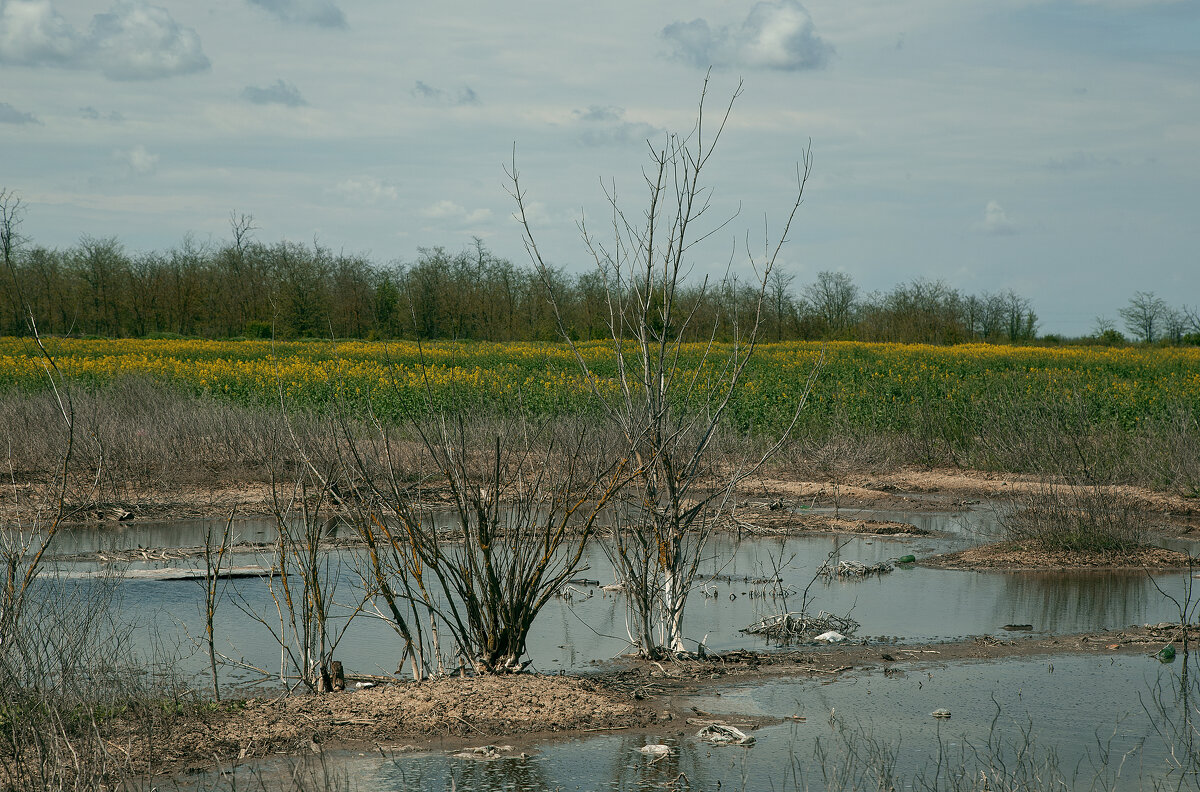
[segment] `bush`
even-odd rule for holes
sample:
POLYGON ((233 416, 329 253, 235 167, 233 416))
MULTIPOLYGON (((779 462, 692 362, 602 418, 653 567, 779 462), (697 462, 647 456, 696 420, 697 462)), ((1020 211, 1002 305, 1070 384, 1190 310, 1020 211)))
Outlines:
POLYGON ((1103 553, 1119 553, 1145 545, 1149 529, 1149 519, 1145 506, 1128 496, 1096 486, 1063 484, 1047 484, 1037 491, 1024 496, 1013 511, 1003 517, 1001 523, 1005 537, 1010 540, 1036 542, 1046 549, 1103 553))

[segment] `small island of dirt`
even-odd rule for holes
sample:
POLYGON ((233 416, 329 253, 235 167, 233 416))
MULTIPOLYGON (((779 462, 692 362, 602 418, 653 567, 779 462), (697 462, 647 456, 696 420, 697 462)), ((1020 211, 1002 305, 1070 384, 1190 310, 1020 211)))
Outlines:
POLYGON ((1185 553, 1154 546, 1144 546, 1117 551, 1092 551, 1060 549, 1035 541, 1005 541, 933 556, 919 561, 922 565, 945 569, 1003 571, 1063 571, 1166 570, 1187 569, 1197 561, 1185 553))

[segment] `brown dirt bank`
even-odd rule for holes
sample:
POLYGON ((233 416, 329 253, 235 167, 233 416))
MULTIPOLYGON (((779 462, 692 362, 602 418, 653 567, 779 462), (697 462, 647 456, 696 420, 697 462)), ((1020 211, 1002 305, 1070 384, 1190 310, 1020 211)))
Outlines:
POLYGON ((1183 552, 1148 546, 1117 552, 1074 551, 1048 548, 1035 541, 1009 541, 989 544, 919 560, 922 565, 948 569, 1003 571, 1055 570, 1087 571, 1142 570, 1175 570, 1188 568, 1196 562, 1183 552))

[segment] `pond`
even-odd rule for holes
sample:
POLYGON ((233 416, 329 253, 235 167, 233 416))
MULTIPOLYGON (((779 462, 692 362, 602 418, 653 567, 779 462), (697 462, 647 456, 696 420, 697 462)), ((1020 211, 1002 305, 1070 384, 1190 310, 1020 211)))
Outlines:
MULTIPOLYGON (((784 679, 712 690, 692 702, 705 711, 775 717, 783 722, 754 731, 753 748, 714 747, 697 740, 694 728, 678 724, 659 732, 619 732, 519 747, 510 758, 491 761, 458 760, 439 750, 327 756, 312 772, 331 773, 358 790, 757 789, 877 788, 881 773, 901 788, 921 788, 923 775, 995 773, 998 762, 1041 780, 1061 777, 1066 788, 1134 789, 1152 782, 1195 789, 1197 777, 1172 764, 1172 753, 1195 710, 1197 668, 1186 685, 1180 677, 1182 662, 1164 666, 1145 656, 1066 655, 981 662, 898 664, 898 670, 861 672, 829 682, 784 679), (667 744, 671 752, 657 759, 638 750, 649 742, 667 744), (931 717, 936 709, 950 709, 950 720, 931 717)), ((1029 624, 1040 635, 1068 634, 1178 618, 1173 605, 1158 588, 1179 597, 1189 581, 1186 573, 1023 573, 968 572, 899 564, 888 575, 830 583, 813 575, 830 556, 871 565, 910 554, 920 557, 978 543, 995 531, 995 512, 981 510, 950 514, 858 512, 853 517, 907 522, 931 535, 871 536, 822 534, 785 537, 715 535, 710 542, 687 610, 686 635, 711 650, 771 648, 769 642, 741 631, 762 617, 802 607, 854 618, 861 625, 851 638, 899 646, 982 635, 1007 636, 1004 625, 1029 624)), ((534 670, 588 673, 627 651, 625 599, 590 582, 613 583, 613 570, 600 547, 592 546, 580 577, 538 615, 528 643, 534 670)), ((197 582, 126 579, 117 584, 122 617, 133 623, 137 645, 203 686, 207 659, 201 644, 203 589, 197 582)), ((217 650, 239 663, 222 666, 224 684, 273 684, 280 667, 280 648, 267 626, 278 628, 278 617, 266 578, 228 580, 216 617, 217 650)), ((211 522, 189 521, 68 532, 55 549, 59 555, 200 546, 211 522)), ((335 654, 350 675, 391 675, 400 656, 401 643, 384 622, 360 616, 348 625, 335 654)), ((350 603, 358 598, 359 549, 330 550, 331 567, 341 574, 334 601, 350 603)), ((240 788, 285 788, 291 760, 243 767, 240 788)), ((96 586, 94 578, 71 579, 109 567, 92 561, 57 561, 62 586, 96 586)), ((235 525, 240 541, 269 542, 276 537, 273 523, 243 520, 235 525)), ((116 565, 116 569, 195 566, 196 558, 158 560, 151 551, 139 560, 116 565)), ((234 565, 269 564, 270 558, 246 551, 234 565)), ((220 788, 220 782, 198 777, 191 789, 220 788)))
MULTIPOLYGON (((815 569, 835 551, 841 559, 873 564, 911 554, 922 556, 979 542, 994 528, 993 512, 974 511, 955 514, 860 512, 859 518, 905 521, 934 535, 901 537, 820 534, 794 537, 735 537, 717 533, 708 543, 697 586, 688 605, 685 633, 690 641, 716 651, 736 648, 767 649, 769 642, 741 631, 764 616, 801 608, 806 588, 808 610, 849 616, 861 624, 853 638, 906 643, 948 640, 975 635, 1003 635, 1005 624, 1030 624, 1034 633, 1065 634, 1175 619, 1178 612, 1143 571, 984 573, 899 565, 889 574, 853 581, 814 580, 815 569), (779 584, 750 582, 778 576, 779 584)), ((551 601, 535 622, 529 640, 529 656, 536 671, 585 670, 627 651, 625 598, 595 585, 578 584, 551 601)), ((128 580, 120 585, 123 611, 138 623, 144 646, 174 646, 179 667, 187 673, 202 673, 206 659, 192 637, 203 634, 203 589, 197 582, 128 580)), ((218 650, 251 666, 278 672, 280 650, 258 617, 279 626, 274 602, 263 578, 230 580, 215 615, 218 650)), ((68 533, 57 550, 61 554, 136 548, 196 547, 210 523, 192 521, 68 533)), ((336 653, 350 674, 393 674, 402 649, 398 637, 381 621, 360 616, 349 625, 336 653)), ((330 552, 334 568, 341 576, 335 602, 357 602, 359 551, 345 548, 330 552)), ((614 581, 613 569, 598 545, 591 546, 580 577, 606 584, 614 581)), ((240 540, 269 541, 275 536, 272 523, 248 521, 236 525, 240 540)), ((1188 577, 1181 572, 1156 575, 1157 585, 1175 594, 1181 591, 1188 577)), ((120 566, 130 568, 196 565, 196 559, 162 561, 144 560, 120 566)), ((65 575, 97 570, 98 563, 59 563, 65 575)), ((270 565, 269 557, 246 553, 233 561, 235 565, 270 565)), ((228 681, 248 681, 262 675, 227 666, 228 681)))

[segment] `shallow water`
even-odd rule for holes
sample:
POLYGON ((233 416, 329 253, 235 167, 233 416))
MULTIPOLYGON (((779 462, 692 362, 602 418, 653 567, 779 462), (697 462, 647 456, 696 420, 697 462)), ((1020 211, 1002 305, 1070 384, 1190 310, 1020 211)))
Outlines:
MULTIPOLYGON (((947 772, 965 771, 977 779, 981 769, 996 779, 1001 759, 1010 773, 1027 772, 1049 787, 1056 771, 1068 781, 1067 789, 1147 789, 1154 778, 1170 787, 1195 788, 1196 777, 1183 775, 1170 758, 1183 747, 1178 732, 1185 707, 1196 713, 1197 684, 1190 684, 1190 701, 1178 698, 1180 663, 1164 666, 1146 657, 1123 655, 1118 657, 1060 656, 921 666, 888 677, 877 671, 826 683, 782 680, 734 688, 693 699, 695 705, 708 711, 803 718, 753 731, 753 747, 713 747, 696 738, 698 727, 675 723, 644 733, 618 733, 518 747, 511 758, 486 761, 457 759, 442 751, 329 756, 328 770, 344 776, 361 792, 392 790, 645 790, 671 788, 714 790, 878 788, 874 782, 854 788, 852 782, 886 771, 898 788, 907 789, 940 768, 943 783, 947 772), (672 753, 658 760, 644 756, 638 749, 653 742, 669 745, 672 753), (943 721, 930 715, 934 709, 949 708, 952 717, 943 721)), ((256 767, 267 780, 282 770, 279 763, 256 767)))
MULTIPOLYGON (((980 541, 990 530, 991 513, 935 514, 859 512, 862 519, 902 519, 938 535, 901 537, 823 535, 780 538, 714 536, 706 549, 698 585, 689 602, 685 630, 688 640, 714 650, 767 647, 768 641, 740 632, 763 616, 801 609, 808 588, 808 610, 851 616, 862 624, 854 637, 903 642, 934 641, 984 634, 1002 634, 1006 624, 1032 624, 1036 633, 1070 633, 1176 619, 1178 613, 1144 573, 993 573, 902 567, 888 574, 859 581, 813 581, 814 570, 839 546, 840 558, 872 564, 912 553, 918 557, 980 541), (781 598, 773 585, 748 582, 777 574, 789 596, 781 598)), ((529 656, 537 670, 584 669, 627 651, 625 598, 590 585, 576 585, 549 603, 535 622, 529 640, 529 656)), ((148 648, 152 639, 173 649, 186 673, 200 673, 205 663, 194 637, 202 634, 203 589, 196 582, 128 580, 120 584, 125 613, 140 624, 137 634, 148 648)), ((230 581, 217 612, 216 634, 220 652, 273 673, 280 668, 280 647, 250 614, 259 614, 278 630, 279 623, 267 583, 257 578, 230 581)), ((394 673, 402 644, 386 624, 360 616, 350 625, 335 655, 351 674, 394 673)), ((76 531, 60 552, 81 552, 90 548, 195 546, 202 541, 207 523, 193 521, 159 526, 133 526, 118 532, 76 531)), ((356 550, 331 552, 342 577, 335 600, 343 604, 357 602, 356 550)), ((599 548, 593 546, 579 575, 606 584, 614 581, 613 569, 599 548)), ((260 521, 238 524, 239 537, 269 542, 275 528, 260 521)), ((1186 574, 1156 575, 1158 584, 1175 593, 1183 588, 1186 574)), ((247 681, 260 675, 230 667, 225 672, 229 680, 247 681)), ((269 565, 269 558, 240 554, 232 563, 269 565)), ((134 567, 196 564, 192 561, 140 561, 134 567)), ((62 564, 63 570, 97 569, 96 564, 62 564)))
MULTIPOLYGON (((338 757, 331 769, 360 790, 475 789, 484 791, 579 789, 645 790, 668 788, 683 776, 691 789, 837 789, 842 781, 822 775, 854 767, 845 757, 859 755, 858 769, 884 764, 907 779, 937 764, 939 754, 961 765, 965 748, 1012 759, 1017 748, 1032 739, 1044 774, 1051 754, 1060 767, 1088 781, 1104 773, 1101 788, 1142 788, 1148 775, 1168 773, 1172 730, 1182 706, 1175 698, 1180 663, 1164 667, 1146 656, 1068 656, 940 665, 933 661, 892 675, 872 671, 825 684, 787 679, 729 688, 695 701, 704 710, 805 718, 758 730, 753 748, 714 748, 695 740, 695 728, 675 724, 651 734, 616 733, 539 745, 530 757, 483 762, 451 759, 440 753, 338 757), (637 751, 644 743, 660 741, 674 748, 667 758, 652 760, 637 751), (953 712, 949 721, 932 718, 929 713, 944 706, 953 712)), ((840 558, 872 564, 912 553, 919 557, 978 543, 995 530, 993 513, 925 514, 843 511, 843 516, 904 521, 937 535, 904 537, 823 535, 778 538, 715 536, 709 543, 684 624, 687 637, 713 650, 768 647, 767 642, 740 631, 761 617, 801 607, 807 587, 807 608, 851 616, 862 624, 853 638, 902 644, 1000 634, 1005 624, 1032 624, 1036 634, 1061 634, 1177 619, 1175 608, 1144 573, 1008 573, 951 571, 909 565, 873 579, 827 582, 813 579, 816 568, 837 549, 840 558), (780 576, 779 585, 753 581, 780 576)), ((581 583, 550 602, 534 623, 528 650, 535 669, 586 671, 627 650, 624 598, 581 583)), ((206 658, 201 648, 203 588, 195 582, 120 581, 121 614, 135 624, 140 650, 166 652, 178 669, 202 684, 206 658)), ((216 615, 217 651, 277 675, 281 649, 259 618, 278 631, 278 616, 265 579, 230 580, 216 615)), ((75 531, 56 549, 63 554, 148 547, 196 547, 212 522, 190 521, 160 525, 137 524, 114 531, 75 531)), ((391 674, 400 656, 401 642, 384 623, 359 616, 350 624, 335 654, 350 674, 391 674)), ((343 604, 357 600, 356 550, 337 550, 328 556, 342 577, 334 599, 343 604)), ((611 583, 614 573, 599 547, 592 547, 580 577, 611 583)), ((269 542, 276 536, 272 523, 246 521, 236 525, 241 540, 269 542)), ((262 674, 225 664, 225 684, 262 681, 262 674)), ((1156 575, 1157 584, 1177 596, 1188 581, 1186 573, 1156 575)), ((138 561, 133 567, 195 564, 194 560, 138 561)), ((269 559, 241 553, 234 564, 268 564, 269 559)), ((66 572, 101 568, 96 563, 61 563, 66 572)), ((267 762, 254 768, 269 775, 281 767, 267 762)), ((96 585, 95 581, 74 580, 68 585, 96 585)))

